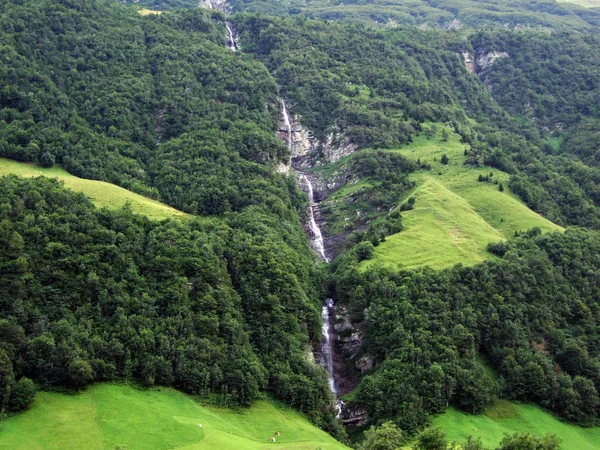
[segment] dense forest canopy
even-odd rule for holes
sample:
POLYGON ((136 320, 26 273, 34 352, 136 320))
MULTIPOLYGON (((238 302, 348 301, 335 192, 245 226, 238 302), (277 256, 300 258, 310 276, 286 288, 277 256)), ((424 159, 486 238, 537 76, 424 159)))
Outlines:
POLYGON ((436 272, 431 270, 394 272, 378 269, 362 272, 356 269, 356 259, 348 257, 337 269, 335 280, 336 298, 347 304, 352 319, 363 323, 366 341, 361 350, 375 359, 378 370, 362 379, 355 401, 366 406, 375 417, 394 420, 400 428, 409 432, 417 430, 427 422, 427 414, 442 412, 450 403, 472 413, 481 412, 497 394, 513 399, 540 403, 568 420, 593 423, 598 416, 600 380, 599 348, 598 259, 600 240, 599 233, 569 228, 564 234, 559 233, 537 236, 535 232, 509 242, 490 246, 490 250, 502 258, 471 268, 462 267, 436 272), (486 355, 501 377, 498 383, 491 380, 475 356, 479 353, 486 355))
MULTIPOLYGON (((224 11, 211 11, 186 0, 142 0, 132 7, 113 0, 21 0, 0 3, 0 156, 47 167, 57 163, 79 177, 111 182, 189 213, 189 220, 155 222, 128 210, 97 210, 85 196, 66 190, 57 180, 0 177, 0 414, 27 408, 36 386, 80 389, 95 381, 116 380, 175 387, 223 406, 246 406, 266 392, 307 414, 313 422, 340 438, 346 436, 336 414, 325 371, 311 360, 311 350, 321 339, 320 306, 328 293, 348 312, 348 323, 364 334, 358 353, 374 362, 353 393, 350 405, 366 409, 370 424, 390 421, 411 437, 450 405, 478 414, 496 397, 537 403, 572 423, 597 424, 600 412, 600 285, 600 165, 599 10, 548 1, 360 1, 354 2, 230 0, 224 11), (358 266, 380 241, 403 230, 402 214, 413 207, 414 171, 437 175, 431 164, 412 160, 399 153, 417 138, 438 136, 445 141, 451 137, 464 146, 465 165, 503 171, 513 196, 558 225, 581 227, 542 236, 536 229, 503 243, 490 243, 487 263, 444 270, 392 270, 358 266), (280 138, 282 98, 297 124, 310 134, 316 161, 324 161, 322 191, 364 185, 352 194, 365 211, 341 255, 326 269, 318 264, 303 227, 308 203, 294 178, 280 169, 290 164, 293 149, 280 138), (227 49, 225 20, 234 27, 240 52, 227 49), (352 151, 327 162, 325 154, 345 145, 352 151), (159 15, 139 15, 139 6, 168 11, 159 15), (500 376, 491 380, 488 367, 500 376)), ((331 202, 322 213, 327 220, 346 221, 347 205, 331 202)), ((439 165, 453 164, 444 153, 439 165)))
POLYGON ((334 414, 327 409, 331 401, 324 372, 307 359, 306 352, 320 336, 321 279, 300 220, 306 202, 292 179, 274 172, 274 166, 289 159, 288 148, 274 136, 278 114, 277 87, 264 66, 245 55, 233 54, 225 48, 223 16, 198 9, 174 15, 141 17, 136 10, 102 0, 83 3, 64 1, 2 3, 0 16, 3 63, 0 72, 0 154, 16 160, 44 164, 62 163, 73 175, 112 182, 192 213, 218 218, 156 224, 127 212, 96 211, 89 201, 47 180, 2 179, 2 270, 1 304, 2 338, 11 377, 4 379, 3 393, 24 376, 44 386, 82 386, 98 380, 131 379, 147 384, 172 385, 228 405, 246 405, 266 390, 303 411, 328 430, 335 432, 334 414))
MULTIPOLYGON (((318 0, 229 0, 228 5, 233 12, 257 12, 262 14, 282 16, 295 15, 316 19, 392 26, 400 24, 432 28, 459 29, 463 27, 484 29, 485 28, 517 29, 532 28, 597 33, 600 26, 600 11, 568 3, 559 3, 553 0, 543 0, 529 1, 525 0, 511 1, 500 0, 490 1, 465 0, 439 1, 414 0, 410 1, 392 0, 336 0, 332 1, 318 0)), ((124 3, 134 3, 156 10, 167 10, 198 7, 198 0, 124 0, 124 3)))

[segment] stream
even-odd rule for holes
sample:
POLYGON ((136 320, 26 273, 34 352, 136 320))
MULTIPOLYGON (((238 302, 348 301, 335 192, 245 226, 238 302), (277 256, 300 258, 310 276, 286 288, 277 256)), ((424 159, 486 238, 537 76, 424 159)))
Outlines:
MULTIPOLYGON (((336 409, 338 419, 341 415, 344 406, 344 402, 338 398, 338 389, 335 376, 334 367, 334 328, 332 320, 335 320, 335 305, 333 299, 328 298, 322 308, 322 318, 323 322, 322 333, 320 362, 321 366, 327 370, 330 389, 336 398, 336 409)), ((323 234, 315 217, 315 208, 318 204, 315 200, 313 186, 310 177, 306 174, 296 170, 297 175, 303 179, 306 185, 309 202, 309 211, 308 226, 310 233, 312 247, 322 261, 329 263, 325 248, 323 234)), ((281 100, 283 121, 287 135, 287 144, 291 154, 293 148, 293 137, 294 129, 286 104, 283 100, 281 100)))

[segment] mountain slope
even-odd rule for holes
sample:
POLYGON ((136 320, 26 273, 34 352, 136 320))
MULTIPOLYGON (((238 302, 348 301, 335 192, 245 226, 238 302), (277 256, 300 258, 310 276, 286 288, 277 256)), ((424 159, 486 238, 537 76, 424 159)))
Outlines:
POLYGON ((416 187, 407 194, 405 200, 409 197, 414 197, 415 201, 413 209, 402 213, 403 230, 399 233, 389 236, 375 248, 373 258, 363 263, 364 267, 379 263, 395 267, 402 266, 408 268, 427 266, 437 269, 449 267, 459 263, 471 266, 493 256, 486 250, 487 244, 513 237, 515 233, 538 227, 544 232, 557 231, 563 229, 528 208, 508 188, 509 175, 488 166, 476 167, 466 165, 468 146, 459 142, 459 136, 447 130, 447 140, 441 140, 441 129, 437 134, 428 139, 424 136, 415 139, 413 144, 395 151, 415 161, 431 166, 430 170, 423 170, 409 176, 416 182, 416 187), (448 164, 441 164, 442 155, 448 156, 448 164), (489 179, 484 182, 477 181, 480 175, 489 179), (498 191, 501 182, 503 186, 503 192, 498 191))
POLYGON ((236 411, 200 405, 190 397, 171 389, 164 388, 141 390, 122 385, 98 384, 77 395, 68 395, 46 392, 40 393, 30 411, 3 422, 0 437, 0 449, 28 450, 45 449, 106 449, 125 448, 129 450, 168 449, 205 450, 219 448, 226 450, 248 449, 257 450, 273 448, 269 440, 277 430, 282 433, 276 438, 276 448, 295 450, 321 448, 325 450, 340 450, 347 448, 293 410, 279 406, 267 400, 256 401, 249 409, 236 411))
POLYGON ((65 187, 84 194, 99 208, 106 207, 110 209, 120 209, 126 204, 130 205, 132 212, 144 215, 154 220, 159 220, 171 218, 184 218, 190 216, 169 206, 157 201, 129 191, 123 188, 101 181, 82 179, 70 174, 57 165, 51 168, 45 168, 29 164, 21 163, 0 157, 0 176, 12 174, 24 177, 33 177, 42 176, 57 179, 64 183, 65 187))

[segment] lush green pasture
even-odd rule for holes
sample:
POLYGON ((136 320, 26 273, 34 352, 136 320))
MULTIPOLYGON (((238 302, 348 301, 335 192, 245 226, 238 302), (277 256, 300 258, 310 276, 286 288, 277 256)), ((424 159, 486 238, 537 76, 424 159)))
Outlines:
POLYGON ((486 413, 479 415, 472 415, 453 409, 449 409, 443 414, 433 420, 434 425, 440 426, 447 434, 450 441, 465 442, 467 435, 479 436, 486 447, 495 449, 505 433, 530 432, 540 436, 549 433, 558 435, 562 440, 562 449, 567 450, 595 450, 600 448, 600 427, 590 428, 583 428, 561 422, 554 416, 535 405, 523 404, 515 404, 499 399, 486 413))
POLYGON ((324 432, 311 424, 297 412, 291 409, 277 407, 269 401, 258 401, 249 409, 241 412, 201 406, 190 397, 171 389, 163 388, 140 390, 122 385, 98 384, 78 395, 71 395, 43 392, 38 395, 31 410, 0 423, 0 449, 25 449, 29 450, 74 449, 184 449, 188 450, 205 449, 266 449, 271 448, 340 450, 346 448, 324 432), (275 443, 270 443, 269 438, 277 431, 281 432, 275 443))
POLYGON ((403 231, 389 237, 376 248, 372 259, 363 263, 364 268, 376 263, 392 266, 404 266, 408 268, 427 266, 437 269, 449 267, 458 263, 475 264, 491 256, 486 250, 487 244, 513 236, 516 231, 524 231, 538 226, 544 232, 555 231, 563 229, 528 208, 507 187, 509 179, 508 174, 489 168, 477 168, 463 165, 465 158, 465 145, 459 142, 459 137, 446 128, 449 138, 447 142, 441 140, 442 125, 438 125, 438 134, 429 140, 424 136, 420 136, 409 146, 396 150, 409 158, 431 166, 430 170, 419 171, 413 177, 417 185, 409 195, 416 198, 414 209, 403 213, 403 231), (491 172, 490 182, 478 182, 479 175, 489 176, 491 172), (448 166, 440 163, 444 154, 449 158, 448 166), (498 191, 501 182, 504 188, 503 192, 498 191))
POLYGON ((134 193, 123 188, 106 182, 79 178, 68 173, 59 165, 49 168, 44 168, 30 164, 21 163, 0 157, 0 176, 12 174, 24 177, 32 177, 41 176, 57 178, 64 182, 65 187, 85 194, 98 207, 106 207, 112 209, 122 208, 129 201, 133 212, 145 215, 154 220, 160 220, 170 218, 183 218, 186 214, 162 203, 134 193))

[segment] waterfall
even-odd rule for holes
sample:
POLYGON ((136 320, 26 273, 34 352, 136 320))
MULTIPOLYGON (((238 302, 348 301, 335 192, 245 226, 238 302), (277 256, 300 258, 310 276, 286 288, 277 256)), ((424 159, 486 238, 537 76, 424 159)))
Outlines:
POLYGON ((225 23, 227 31, 227 44, 230 50, 235 52, 238 48, 237 43, 237 37, 234 29, 232 24, 230 22, 226 21, 225 23))
POLYGON ((321 258, 323 260, 328 263, 330 261, 326 256, 324 246, 324 242, 322 234, 320 229, 315 219, 314 210, 315 203, 312 184, 307 176, 303 173, 303 178, 307 184, 309 201, 310 204, 309 209, 309 226, 311 230, 312 236, 312 243, 313 247, 318 254, 321 258))
POLYGON ((336 384, 334 375, 333 352, 333 345, 331 341, 330 331, 334 328, 331 323, 331 317, 335 317, 334 299, 328 298, 322 308, 322 317, 323 321, 321 351, 321 365, 327 370, 330 389, 336 398, 336 417, 340 418, 342 414, 344 406, 344 401, 338 398, 338 389, 336 384))
POLYGON ((326 303, 322 308, 322 317, 323 321, 322 334, 322 343, 321 347, 322 353, 322 364, 328 372, 329 385, 332 392, 337 396, 337 390, 334 378, 333 377, 333 357, 331 341, 329 332, 330 328, 330 321, 329 310, 333 305, 333 299, 327 299, 326 303))
POLYGON ((282 113, 288 136, 287 139, 288 148, 291 153, 292 149, 293 131, 289 115, 286 104, 285 103, 282 98, 281 102, 282 104, 282 113))
MULTIPOLYGON (((322 331, 321 354, 321 365, 327 370, 329 386, 336 399, 339 393, 335 380, 334 373, 334 354, 331 333, 333 329, 332 318, 335 318, 335 308, 333 299, 328 298, 322 308, 322 318, 323 322, 322 331)), ((299 172, 306 184, 309 201, 309 219, 308 223, 311 233, 311 243, 313 248, 321 259, 325 262, 329 262, 325 252, 323 235, 315 218, 315 209, 316 203, 314 197, 313 185, 307 175, 299 172)), ((292 151, 294 128, 285 102, 281 98, 283 124, 285 125, 286 139, 289 150, 292 151)), ((343 400, 337 399, 336 402, 336 413, 338 418, 341 416, 344 405, 343 400)))

